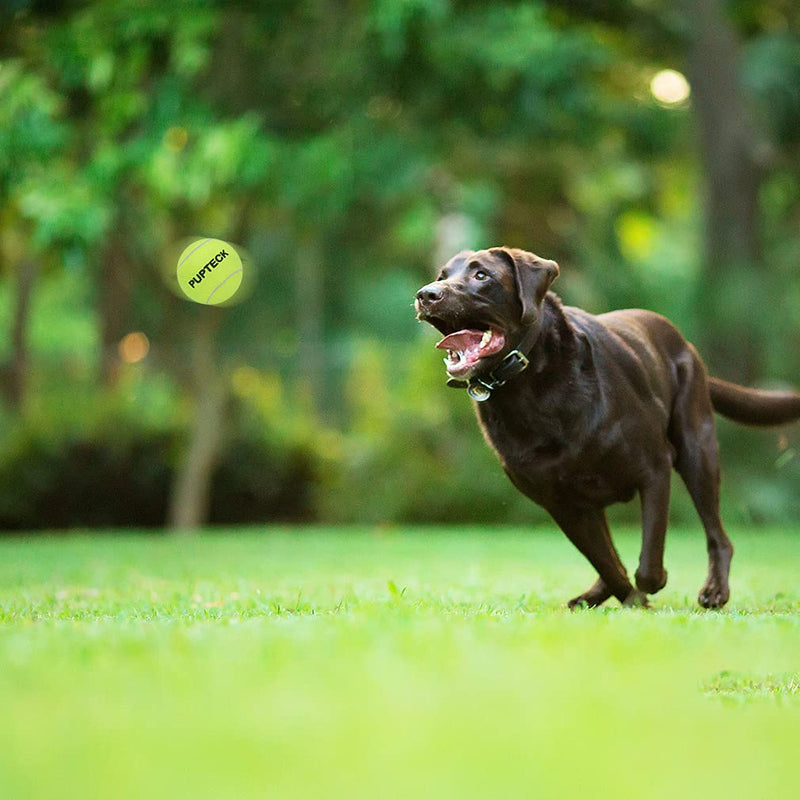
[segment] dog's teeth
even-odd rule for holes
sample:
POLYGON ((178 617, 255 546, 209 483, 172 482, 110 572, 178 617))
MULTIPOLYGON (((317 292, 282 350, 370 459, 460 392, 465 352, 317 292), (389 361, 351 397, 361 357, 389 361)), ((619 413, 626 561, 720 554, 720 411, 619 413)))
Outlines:
POLYGON ((489 328, 484 334, 481 340, 480 345, 480 349, 484 349, 488 345, 492 338, 492 332, 489 328))

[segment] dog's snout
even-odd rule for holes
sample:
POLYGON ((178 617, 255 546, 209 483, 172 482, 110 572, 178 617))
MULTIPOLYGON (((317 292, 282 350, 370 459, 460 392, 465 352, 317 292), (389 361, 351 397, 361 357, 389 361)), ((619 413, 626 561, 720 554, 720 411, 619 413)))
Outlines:
POLYGON ((417 302, 429 304, 435 303, 442 299, 443 293, 443 289, 434 282, 423 287, 417 292, 416 296, 417 302))

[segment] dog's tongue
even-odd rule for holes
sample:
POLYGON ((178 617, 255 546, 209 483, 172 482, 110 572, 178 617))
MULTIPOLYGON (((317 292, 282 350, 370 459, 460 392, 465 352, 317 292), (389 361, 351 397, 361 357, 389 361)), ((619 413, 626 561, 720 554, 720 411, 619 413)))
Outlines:
POLYGON ((468 373, 475 365, 479 359, 492 355, 502 350, 505 343, 505 339, 502 333, 490 329, 486 331, 466 329, 448 335, 436 344, 437 349, 448 350, 449 356, 446 362, 448 373, 453 376, 459 376, 468 373))
POLYGON ((447 336, 436 344, 437 349, 459 352, 465 352, 479 348, 485 332, 477 330, 461 330, 447 336))

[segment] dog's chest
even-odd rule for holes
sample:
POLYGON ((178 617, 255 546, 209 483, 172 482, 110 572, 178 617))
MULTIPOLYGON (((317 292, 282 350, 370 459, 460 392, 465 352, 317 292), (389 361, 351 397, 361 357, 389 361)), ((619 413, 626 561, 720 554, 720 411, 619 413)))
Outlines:
POLYGON ((478 416, 485 438, 495 452, 504 469, 516 487, 534 501, 546 506, 559 497, 569 496, 572 502, 604 505, 629 499, 634 493, 629 461, 614 448, 607 447, 608 440, 616 437, 600 437, 586 424, 586 420, 555 412, 523 417, 494 412, 488 409, 479 409, 478 416))

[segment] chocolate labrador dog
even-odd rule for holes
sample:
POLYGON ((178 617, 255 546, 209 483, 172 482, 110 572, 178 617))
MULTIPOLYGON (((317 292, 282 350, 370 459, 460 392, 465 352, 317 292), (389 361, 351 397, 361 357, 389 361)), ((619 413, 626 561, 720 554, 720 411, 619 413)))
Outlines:
POLYGON ((709 560, 708 577, 697 598, 703 608, 721 608, 729 599, 728 577, 733 548, 720 520, 718 451, 713 411, 747 425, 779 425, 800 418, 800 393, 755 391, 708 376, 699 355, 666 318, 645 310, 622 310, 595 316, 575 307, 567 307, 548 289, 559 273, 558 264, 521 250, 500 247, 458 253, 440 271, 436 280, 417 291, 417 318, 433 325, 445 337, 435 346, 447 352, 448 384, 466 389, 475 402, 482 431, 515 487, 545 509, 598 572, 599 578, 588 590, 569 601, 569 606, 598 606, 613 595, 626 605, 647 605, 647 594, 658 592, 668 581, 663 561, 672 468, 678 472, 688 488, 705 530, 709 560), (632 499, 638 492, 641 501, 643 536, 634 589, 613 544, 605 513, 607 505, 632 499))

